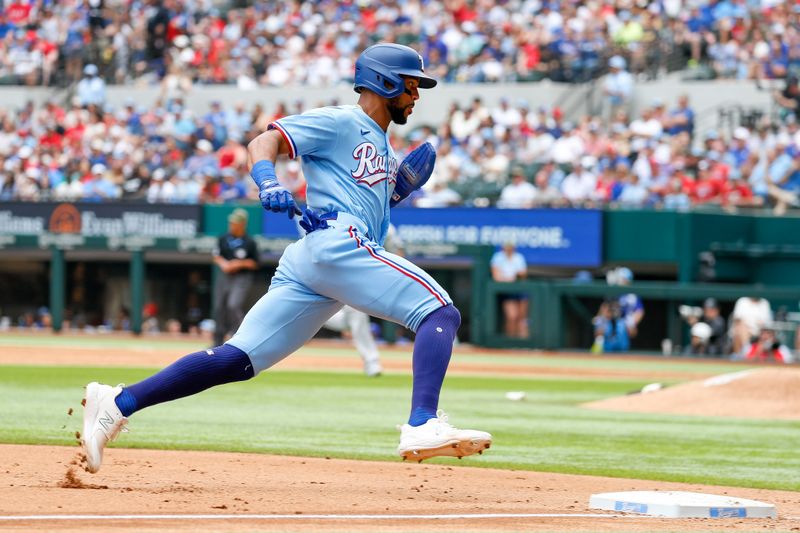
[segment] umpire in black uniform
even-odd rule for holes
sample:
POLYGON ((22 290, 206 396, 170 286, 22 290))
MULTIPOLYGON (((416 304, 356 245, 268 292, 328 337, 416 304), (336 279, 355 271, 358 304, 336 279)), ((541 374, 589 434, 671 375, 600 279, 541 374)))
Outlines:
POLYGON ((228 232, 219 237, 217 248, 214 251, 214 262, 223 273, 217 277, 214 295, 214 317, 215 323, 214 346, 221 346, 227 335, 233 332, 240 324, 245 314, 245 301, 253 281, 253 272, 258 269, 257 250, 255 241, 247 235, 248 212, 238 207, 228 217, 228 232))

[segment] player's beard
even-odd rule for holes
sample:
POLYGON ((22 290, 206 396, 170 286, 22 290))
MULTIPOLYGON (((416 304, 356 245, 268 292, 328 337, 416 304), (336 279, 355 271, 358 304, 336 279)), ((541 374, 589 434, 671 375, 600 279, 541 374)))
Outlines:
POLYGON ((397 105, 397 99, 390 99, 387 107, 390 114, 391 120, 395 123, 401 125, 407 123, 406 109, 408 106, 400 107, 402 106, 397 105))

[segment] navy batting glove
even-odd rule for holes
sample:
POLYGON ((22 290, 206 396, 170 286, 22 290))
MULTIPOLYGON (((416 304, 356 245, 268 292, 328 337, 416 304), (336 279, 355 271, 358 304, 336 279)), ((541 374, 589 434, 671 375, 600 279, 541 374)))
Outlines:
POLYGON ((261 203, 265 210, 276 212, 287 212, 290 219, 297 215, 301 215, 302 211, 298 208, 292 196, 287 189, 286 189, 277 182, 274 181, 270 182, 263 182, 259 188, 259 198, 261 203))
POLYGON ((433 170, 436 158, 436 154, 432 145, 428 142, 421 145, 408 154, 399 167, 397 175, 395 188, 390 201, 390 207, 394 207, 407 197, 415 190, 419 189, 427 182, 431 175, 433 170))
POLYGON ((312 210, 306 207, 302 219, 299 223, 302 228, 309 234, 320 229, 325 229, 329 227, 327 220, 323 220, 312 210))

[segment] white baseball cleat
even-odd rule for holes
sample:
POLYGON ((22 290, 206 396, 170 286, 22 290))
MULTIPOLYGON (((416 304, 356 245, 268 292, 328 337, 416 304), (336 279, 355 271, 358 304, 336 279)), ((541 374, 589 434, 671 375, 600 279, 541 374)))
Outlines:
POLYGON ((81 442, 86 456, 87 465, 86 470, 94 474, 99 470, 102 462, 103 451, 107 443, 115 439, 120 431, 126 431, 125 426, 128 421, 121 413, 114 400, 122 392, 122 384, 115 387, 92 382, 86 386, 86 392, 84 400, 84 422, 81 442))
POLYGON ((365 362, 364 367, 364 371, 367 377, 377 377, 382 375, 383 369, 382 365, 381 365, 380 361, 372 361, 368 362, 365 362))
POLYGON ((405 460, 414 460, 418 462, 437 456, 462 457, 472 455, 476 453, 480 454, 491 446, 492 436, 487 432, 475 430, 459 430, 448 423, 448 417, 443 411, 439 410, 436 418, 428 420, 425 424, 416 427, 404 424, 400 427, 401 435, 397 453, 405 460))

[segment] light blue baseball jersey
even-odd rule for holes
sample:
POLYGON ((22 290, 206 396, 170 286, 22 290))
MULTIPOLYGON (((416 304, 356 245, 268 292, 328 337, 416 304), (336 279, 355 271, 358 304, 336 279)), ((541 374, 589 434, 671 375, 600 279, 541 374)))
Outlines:
POLYGON ((337 212, 326 219, 327 227, 312 232, 287 247, 282 256, 268 291, 248 312, 237 332, 228 342, 248 354, 256 372, 269 368, 304 344, 345 304, 370 315, 399 323, 414 331, 431 312, 453 303, 446 291, 427 273, 406 259, 385 250, 382 245, 389 229, 389 201, 395 186, 398 164, 387 134, 358 105, 314 109, 305 113, 280 119, 269 126, 281 133, 289 146, 289 157, 301 157, 307 184, 308 206, 321 214, 337 212))
POLYGON ((357 105, 318 108, 301 114, 283 118, 271 123, 269 128, 279 130, 289 146, 289 158, 300 157, 307 183, 307 202, 309 207, 319 213, 340 212, 352 214, 365 222, 368 228, 368 236, 382 245, 389 227, 389 201, 395 186, 398 167, 398 162, 389 140, 389 135, 357 105))

